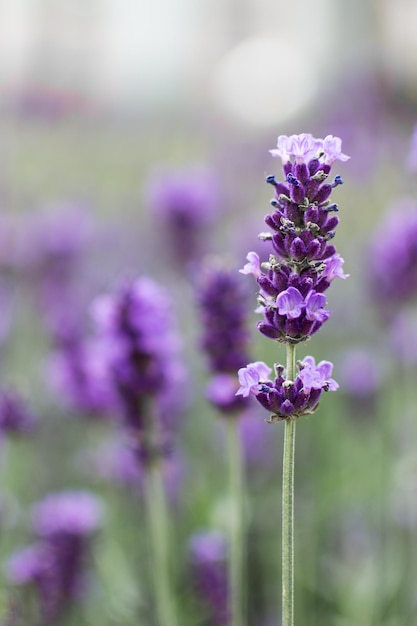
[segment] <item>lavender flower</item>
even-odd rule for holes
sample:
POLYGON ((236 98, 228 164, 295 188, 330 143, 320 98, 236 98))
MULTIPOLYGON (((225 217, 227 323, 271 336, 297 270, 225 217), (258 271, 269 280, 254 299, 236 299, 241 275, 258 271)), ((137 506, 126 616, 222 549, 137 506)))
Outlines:
POLYGON ((385 217, 381 222, 375 233, 370 250, 369 266, 371 289, 376 303, 380 305, 381 313, 384 319, 389 319, 395 316, 400 307, 414 299, 417 293, 417 206, 408 202, 402 202, 395 206, 385 217))
POLYGON ((294 381, 287 380, 284 367, 280 365, 275 365, 275 377, 273 381, 268 378, 272 370, 263 362, 250 363, 247 367, 240 369, 238 373, 241 386, 236 394, 245 397, 253 394, 259 403, 265 408, 272 413, 268 421, 271 423, 310 414, 316 410, 322 391, 337 390, 338 384, 331 378, 332 364, 327 361, 322 361, 316 366, 314 358, 309 356, 298 362, 299 371, 294 381))
POLYGON ((163 247, 168 251, 170 260, 181 268, 202 257, 207 247, 207 236, 218 210, 219 195, 217 182, 212 173, 205 169, 194 169, 189 171, 154 174, 148 192, 148 201, 153 211, 158 218, 159 227, 157 236, 162 236, 164 243, 163 247))
POLYGON ((50 494, 35 506, 33 514, 33 526, 39 542, 15 553, 8 562, 7 572, 9 579, 16 584, 21 585, 33 584, 37 590, 44 624, 48 626, 58 622, 69 603, 77 599, 84 585, 85 563, 89 548, 92 533, 101 525, 103 509, 100 499, 87 492, 76 491, 50 494))
POLYGON ((227 545, 225 537, 221 533, 213 531, 209 532, 201 532, 192 536, 189 542, 189 548, 193 579, 196 590, 206 606, 210 619, 210 623, 214 626, 225 626, 229 625, 228 602, 228 589, 226 564, 227 552, 227 545))
POLYGON ((125 424, 144 454, 151 453, 146 437, 147 422, 150 418, 150 410, 157 423, 157 430, 161 430, 160 443, 163 448, 178 425, 178 396, 181 397, 184 369, 179 357, 180 341, 174 325, 172 313, 172 305, 165 291, 149 279, 141 278, 133 282, 125 285, 114 294, 100 297, 93 304, 92 311, 99 337, 102 342, 110 380, 114 386, 120 410, 124 417, 125 424))
MULTIPOLYGON (((240 271, 244 274, 253 274, 259 286, 258 307, 256 312, 264 314, 257 326, 260 332, 271 339, 293 345, 308 339, 320 329, 331 313, 327 308, 325 292, 336 277, 344 279, 348 276, 343 271, 343 260, 329 241, 334 237, 339 218, 331 213, 338 212, 338 205, 330 202, 331 191, 344 181, 337 175, 331 183, 327 182, 334 162, 338 160, 344 162, 350 158, 342 152, 341 139, 330 135, 321 140, 305 133, 300 135, 279 136, 276 149, 270 151, 272 156, 282 159, 285 182, 279 182, 271 175, 265 180, 274 187, 275 197, 271 201, 274 211, 265 217, 265 222, 272 232, 260 233, 259 239, 272 242, 274 254, 270 254, 268 262, 261 263, 259 255, 252 251, 247 256, 248 261, 240 271)), ((299 365, 299 371, 294 380, 286 380, 284 368, 277 364, 273 382, 268 377, 271 371, 264 363, 258 362, 239 369, 240 388, 236 395, 246 397, 253 394, 263 406, 272 412, 271 422, 312 413, 316 408, 322 391, 334 390, 338 387, 331 377, 332 363, 322 361, 316 366, 312 357, 306 357, 299 365)))
POLYGON ((247 327, 248 307, 249 303, 246 290, 242 286, 235 272, 219 263, 212 262, 204 267, 200 276, 201 280, 197 296, 201 314, 203 333, 201 344, 204 351, 208 358, 209 364, 213 377, 209 384, 207 391, 208 399, 223 413, 233 412, 244 407, 246 403, 240 398, 236 398, 236 391, 238 387, 236 371, 247 362, 248 355, 249 332, 247 327))
POLYGON ((327 183, 333 162, 337 160, 346 161, 349 157, 342 152, 340 139, 329 135, 323 140, 315 138, 308 134, 278 137, 278 149, 271 151, 272 155, 282 158, 285 182, 277 182, 274 176, 269 176, 266 181, 275 188, 275 197, 271 202, 274 212, 266 216, 265 221, 273 232, 259 235, 264 240, 271 240, 275 253, 270 255, 268 263, 261 263, 255 252, 248 253, 248 262, 241 273, 254 273, 260 288, 259 301, 264 313, 264 321, 259 322, 258 328, 264 335, 280 341, 296 343, 307 339, 318 330, 331 314, 325 309, 326 300, 323 294, 335 277, 346 278, 342 271, 343 260, 329 241, 333 238, 339 219, 330 213, 338 212, 338 206, 329 200, 332 190, 343 182, 337 175, 331 184, 327 183))

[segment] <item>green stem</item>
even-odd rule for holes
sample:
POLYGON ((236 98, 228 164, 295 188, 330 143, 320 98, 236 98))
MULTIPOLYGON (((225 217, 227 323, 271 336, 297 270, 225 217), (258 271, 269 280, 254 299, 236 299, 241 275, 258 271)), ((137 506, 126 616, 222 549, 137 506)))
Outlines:
MULTIPOLYGON (((296 419, 286 419, 285 425, 283 463, 282 502, 282 626, 294 626, 294 478, 296 419)), ((295 376, 295 344, 287 344, 287 380, 294 380, 295 376)))
POLYGON ((146 468, 145 491, 152 558, 155 603, 159 626, 176 626, 176 615, 171 586, 170 573, 168 513, 163 481, 161 461, 153 459, 146 468))
POLYGON ((245 569, 244 544, 245 540, 244 507, 243 497, 244 493, 243 463, 240 436, 238 426, 238 418, 226 418, 229 466, 230 495, 232 504, 232 512, 230 530, 229 579, 230 599, 230 626, 242 626, 246 623, 245 614, 246 605, 244 591, 245 569))

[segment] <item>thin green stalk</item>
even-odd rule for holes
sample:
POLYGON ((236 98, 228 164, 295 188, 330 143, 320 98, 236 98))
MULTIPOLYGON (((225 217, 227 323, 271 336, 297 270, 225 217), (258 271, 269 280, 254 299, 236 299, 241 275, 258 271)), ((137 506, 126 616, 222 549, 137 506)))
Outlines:
POLYGON ((245 572, 245 533, 244 510, 244 484, 242 451, 238 425, 238 418, 228 418, 226 422, 227 426, 227 433, 229 468, 230 493, 232 505, 232 512, 230 530, 229 577, 230 601, 230 626, 243 626, 246 622, 246 602, 244 590, 245 572))
POLYGON ((145 482, 146 502, 151 547, 155 602, 159 626, 176 626, 176 614, 172 592, 170 576, 170 566, 168 516, 162 473, 162 467, 159 460, 153 460, 147 465, 145 482))
MULTIPOLYGON (((294 626, 294 476, 296 419, 286 419, 285 424, 283 462, 282 503, 282 626, 294 626)), ((295 380, 295 345, 287 343, 287 380, 295 380)))

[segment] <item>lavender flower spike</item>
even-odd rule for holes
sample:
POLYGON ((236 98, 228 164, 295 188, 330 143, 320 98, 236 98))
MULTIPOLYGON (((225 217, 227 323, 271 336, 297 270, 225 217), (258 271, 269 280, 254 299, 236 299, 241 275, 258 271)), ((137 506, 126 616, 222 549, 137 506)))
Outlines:
POLYGON ((103 515, 103 506, 98 497, 86 491, 73 491, 71 492, 51 493, 36 505, 33 512, 33 526, 38 539, 36 543, 13 554, 8 563, 7 574, 10 580, 19 585, 33 585, 36 590, 42 616, 42 624, 52 625, 60 622, 69 603, 79 600, 85 581, 85 567, 92 536, 101 524, 103 515))
POLYGON ((331 314, 324 309, 326 298, 322 295, 336 277, 347 278, 342 269, 343 261, 332 242, 338 223, 338 205, 329 201, 332 193, 342 180, 337 175, 332 184, 327 182, 334 161, 346 161, 349 157, 342 152, 342 144, 340 138, 329 135, 324 139, 316 139, 310 134, 283 136, 278 137, 278 149, 270 152, 283 160, 284 182, 278 182, 274 176, 267 176, 267 182, 273 186, 275 195, 271 203, 275 211, 265 217, 265 222, 272 232, 270 238, 274 252, 264 264, 254 252, 248 253, 248 262, 240 272, 254 275, 259 286, 259 299, 260 307, 256 312, 263 312, 264 320, 258 323, 258 330, 267 337, 283 342, 295 344, 308 339, 321 328, 331 314))
MULTIPOLYGON (((212 377, 207 390, 208 400, 224 415, 229 415, 246 407, 246 396, 236 397, 238 386, 236 371, 248 362, 248 354, 249 332, 247 326, 250 307, 248 293, 233 269, 226 267, 219 260, 210 260, 202 269, 197 296, 203 329, 201 345, 208 358, 209 366, 212 377)), ((243 273, 260 273, 259 258, 255 253, 248 253, 249 262, 245 267, 243 273)))
POLYGON ((248 256, 248 262, 240 273, 254 275, 259 287, 258 300, 264 319, 257 324, 258 330, 266 337, 286 344, 286 367, 275 363, 275 378, 270 380, 271 369, 263 362, 252 363, 238 370, 240 386, 236 394, 245 397, 252 395, 270 414, 269 423, 285 421, 282 487, 282 626, 294 626, 294 478, 296 418, 315 413, 323 392, 334 391, 339 386, 331 376, 333 365, 328 361, 321 361, 317 366, 313 357, 307 357, 302 361, 296 361, 296 344, 309 339, 329 318, 331 312, 324 308, 327 302, 324 293, 336 277, 347 278, 342 269, 343 261, 332 242, 338 223, 338 205, 330 201, 331 194, 343 181, 339 175, 327 183, 334 161, 348 161, 349 156, 343 153, 341 139, 332 135, 319 139, 305 133, 298 135, 279 135, 276 149, 270 151, 271 156, 281 158, 283 169, 283 181, 279 182, 272 174, 265 179, 274 188, 274 197, 270 203, 274 210, 264 218, 272 233, 262 233, 260 240, 272 242, 274 253, 269 255, 268 261, 261 263, 260 258, 252 252, 248 256))
MULTIPOLYGON (((320 140, 307 132, 298 135, 278 136, 277 149, 270 151, 273 156, 282 159, 284 180, 280 182, 272 175, 265 180, 274 187, 273 212, 265 216, 265 222, 272 232, 270 236, 262 235, 261 239, 271 241, 274 251, 264 263, 254 251, 247 255, 248 263, 239 271, 243 274, 253 274, 259 287, 257 312, 263 313, 263 319, 257 325, 260 332, 268 338, 287 344, 287 351, 291 358, 287 363, 287 371, 281 366, 276 366, 276 377, 272 382, 269 378, 271 371, 265 363, 259 362, 252 363, 238 370, 240 386, 236 394, 243 397, 255 396, 258 401, 273 414, 272 421, 297 417, 314 412, 322 391, 336 390, 339 385, 331 378, 332 364, 324 360, 316 366, 313 357, 305 357, 296 371, 294 345, 307 340, 329 319, 330 313, 326 308, 327 301, 325 293, 335 278, 345 279, 349 275, 343 272, 343 260, 332 243, 338 223, 338 205, 331 202, 330 195, 342 183, 341 176, 336 176, 333 182, 327 182, 334 162, 346 162, 350 157, 343 152, 341 139, 331 134, 320 140)), ((395 256, 402 259, 404 254, 395 256)))
POLYGON ((114 389, 119 411, 123 417, 125 428, 132 437, 142 460, 149 459, 148 455, 163 454, 178 425, 178 397, 181 393, 184 376, 184 369, 179 357, 181 343, 174 324, 171 301, 164 289, 149 279, 144 277, 124 285, 113 294, 102 296, 93 302, 92 313, 96 326, 98 339, 102 344, 102 354, 105 361, 107 373, 106 377, 114 389), (161 431, 160 441, 151 449, 145 432, 147 427, 147 413, 150 401, 153 405, 153 421, 159 424, 157 431, 161 431))

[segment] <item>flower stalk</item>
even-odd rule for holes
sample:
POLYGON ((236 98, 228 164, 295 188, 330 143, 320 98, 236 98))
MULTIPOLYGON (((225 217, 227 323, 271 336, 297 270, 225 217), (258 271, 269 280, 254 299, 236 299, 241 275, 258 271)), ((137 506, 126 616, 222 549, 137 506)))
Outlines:
MULTIPOLYGON (((294 480, 296 419, 287 419, 285 423, 283 460, 282 493, 282 626, 294 626, 294 480)), ((295 378, 295 344, 287 344, 287 374, 290 381, 295 378)))
POLYGON ((155 603, 159 626, 176 626, 177 622, 170 577, 170 562, 169 543, 168 514, 163 482, 162 467, 159 460, 154 460, 148 464, 145 481, 145 493, 152 558, 155 603))
POLYGON ((226 422, 229 465, 230 494, 232 506, 230 529, 229 579, 229 610, 231 626, 244 626, 246 622, 246 606, 244 590, 245 572, 245 525, 244 502, 244 473, 241 444, 238 426, 238 418, 230 418, 226 422))

